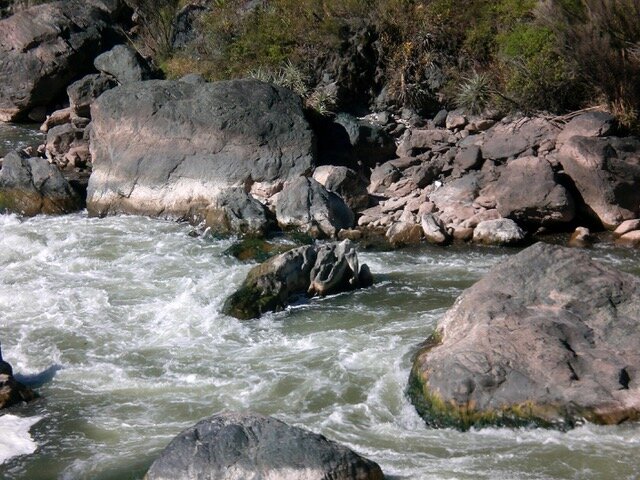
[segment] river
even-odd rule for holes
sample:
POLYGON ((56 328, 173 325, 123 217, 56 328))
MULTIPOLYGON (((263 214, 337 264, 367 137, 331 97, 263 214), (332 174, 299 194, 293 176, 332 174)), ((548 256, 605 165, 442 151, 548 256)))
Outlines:
MULTIPOLYGON (((65 216, 21 219, 13 215, 0 215, 0 338, 3 354, 22 380, 36 387, 43 398, 0 415, 0 478, 34 480, 57 479, 141 479, 150 463, 173 436, 202 418, 224 410, 253 410, 312 430, 347 445, 379 463, 390 479, 474 480, 527 479, 639 479, 640 427, 633 425, 606 427, 586 425, 566 433, 536 429, 488 429, 466 432, 428 429, 404 396, 413 353, 458 295, 514 249, 428 246, 393 252, 359 252, 377 278, 373 288, 311 301, 255 321, 243 322, 219 314, 222 303, 252 268, 223 253, 233 241, 191 237, 188 225, 137 217, 89 218, 83 213, 65 216)), ((639 252, 598 245, 591 253, 593 257, 640 275, 639 252)), ((7 126, 0 134, 2 148, 29 145, 42 138, 28 129, 7 126)))

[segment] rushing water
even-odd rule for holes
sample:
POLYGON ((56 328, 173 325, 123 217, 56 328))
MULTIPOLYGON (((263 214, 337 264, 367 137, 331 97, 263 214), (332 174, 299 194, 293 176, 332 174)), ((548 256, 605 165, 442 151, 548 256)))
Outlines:
MULTIPOLYGON (((190 238, 188 226, 137 217, 94 219, 79 215, 21 220, 11 215, 0 216, 0 336, 5 357, 24 380, 37 385, 43 399, 8 412, 36 422, 29 433, 39 448, 33 454, 14 457, 0 466, 0 479, 137 479, 174 435, 204 417, 223 410, 254 410, 321 433, 350 447, 378 462, 391 479, 635 479, 640 477, 640 429, 635 426, 602 427, 585 426, 566 433, 542 430, 489 429, 467 432, 427 429, 404 395, 412 354, 463 289, 478 279, 489 267, 513 252, 496 248, 430 248, 383 253, 360 253, 378 279, 371 289, 311 301, 257 321, 242 322, 219 314, 222 302, 243 279, 250 266, 223 254, 231 242, 190 238)), ((601 247, 593 255, 638 274, 638 253, 601 247)))
POLYGON ((22 149, 28 147, 36 147, 45 141, 45 135, 39 131, 37 125, 20 125, 8 124, 0 122, 0 158, 4 157, 9 152, 16 149, 22 149))

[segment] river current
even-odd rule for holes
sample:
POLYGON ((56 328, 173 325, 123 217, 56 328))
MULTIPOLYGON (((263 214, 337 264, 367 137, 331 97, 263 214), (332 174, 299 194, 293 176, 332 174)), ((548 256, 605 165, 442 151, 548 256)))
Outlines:
MULTIPOLYGON (((468 432, 428 429, 404 396, 413 354, 457 296, 515 249, 426 246, 393 252, 359 252, 377 278, 373 288, 309 301, 255 321, 242 322, 218 313, 225 298, 239 285, 251 266, 224 254, 233 241, 191 237, 188 225, 137 217, 89 218, 82 213, 67 216, 21 219, 13 215, 0 215, 0 338, 4 358, 13 365, 17 378, 39 390, 41 400, 0 413, 0 478, 8 480, 90 479, 103 480, 141 479, 149 465, 173 436, 202 418, 221 411, 252 410, 319 433, 344 444, 379 463, 388 478, 432 480, 520 479, 629 480, 640 478, 640 426, 583 426, 566 433, 536 429, 485 429, 468 432)), ((0 157, 13 148, 37 145, 43 137, 32 129, 0 124, 0 157)), ((639 252, 597 245, 591 252, 595 258, 640 275, 639 252)))
MULTIPOLYGON (((36 452, 11 458, 0 466, 0 479, 140 479, 155 456, 177 433, 202 418, 223 410, 253 410, 304 427, 343 443, 379 463, 391 479, 637 479, 640 475, 640 428, 631 425, 612 427, 583 426, 567 433, 542 430, 487 429, 467 432, 427 429, 404 395, 413 353, 455 298, 493 265, 515 251, 496 248, 428 247, 392 252, 360 252, 377 278, 371 289, 311 301, 255 321, 243 322, 219 314, 222 303, 252 268, 223 253, 232 241, 190 237, 187 225, 136 217, 88 218, 85 213, 61 217, 40 217, 22 220, 12 215, 0 216, 0 329, 3 353, 21 379, 37 387, 43 399, 11 410, 9 414, 36 422, 29 432, 36 452)), ((596 257, 638 274, 638 253, 603 246, 592 251, 596 257)))

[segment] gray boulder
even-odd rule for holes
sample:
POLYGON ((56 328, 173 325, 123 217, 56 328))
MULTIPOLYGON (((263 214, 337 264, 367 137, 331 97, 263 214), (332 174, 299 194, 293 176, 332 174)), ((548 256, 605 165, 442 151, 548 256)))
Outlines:
POLYGON ((296 248, 272 258, 252 269, 239 289, 227 299, 223 307, 223 313, 241 319, 256 318, 269 311, 280 311, 286 307, 294 296, 326 295, 368 286, 373 282, 368 267, 359 264, 354 246, 348 239, 338 243, 333 243, 320 246, 307 246, 296 248))
POLYGON ((409 395, 417 410, 430 426, 441 427, 523 426, 533 424, 548 427, 568 428, 587 420, 595 423, 616 425, 624 421, 640 419, 640 394, 637 374, 640 370, 640 327, 640 281, 637 277, 591 260, 585 251, 539 243, 510 258, 492 269, 483 279, 464 292, 439 323, 438 328, 415 357, 410 379, 409 395))
POLYGON ((481 147, 483 158, 500 161, 512 158, 516 158, 522 154, 530 154, 537 150, 544 142, 551 142, 555 143, 556 138, 559 132, 559 128, 543 118, 525 118, 512 122, 498 124, 486 132, 484 140, 481 147))
POLYGON ((32 110, 48 106, 63 93, 72 79, 91 70, 93 58, 107 47, 106 39, 113 34, 109 12, 102 3, 76 0, 68 0, 35 6, 0 21, 0 79, 0 121, 15 121, 25 119, 32 110))
POLYGON ((536 226, 551 226, 571 222, 575 216, 575 202, 564 186, 560 185, 558 179, 551 166, 545 159, 537 157, 522 157, 507 163, 505 167, 501 169, 499 178, 482 191, 481 195, 495 199, 497 209, 502 216, 510 218, 520 223, 536 226))
POLYGON ((252 236, 263 236, 269 231, 273 224, 268 211, 263 205, 240 187, 223 190, 217 197, 213 205, 207 210, 205 223, 210 232, 217 235, 225 235, 237 233, 252 236))
POLYGON ((328 190, 338 194, 352 210, 355 210, 367 208, 369 203, 369 197, 366 183, 357 172, 346 167, 326 165, 317 167, 312 177, 328 190))
POLYGON ((314 136, 304 116, 300 98, 289 90, 253 80, 243 80, 198 84, 176 81, 150 81, 122 85, 104 93, 92 106, 91 151, 93 170, 89 185, 88 198, 89 214, 96 215, 128 213, 201 221, 210 206, 215 206, 219 192, 230 187, 243 186, 247 191, 254 182, 277 185, 311 171, 315 162, 314 136))
POLYGON ((571 177, 590 214, 600 221, 605 228, 614 230, 622 221, 637 218, 640 213, 640 142, 634 139, 596 138, 574 136, 566 141, 559 151, 558 158, 567 174, 571 177))
POLYGON ((115 87, 117 84, 111 77, 100 74, 90 74, 75 82, 67 88, 67 94, 69 98, 70 106, 74 114, 79 117, 90 118, 90 106, 101 94, 110 89, 115 87))
POLYGON ((273 418, 251 413, 223 413, 204 419, 181 433, 168 445, 146 474, 145 480, 187 480, 200 479, 232 480, 240 479, 293 480, 381 480, 385 477, 377 464, 322 436, 300 428, 290 426, 273 418))
POLYGON ((339 230, 351 228, 354 224, 355 218, 353 213, 346 203, 336 194, 329 191, 313 178, 300 177, 286 186, 278 197, 276 205, 276 217, 281 229, 293 229, 310 235, 314 238, 335 238, 339 230))
POLYGON ((104 74, 112 76, 118 83, 123 84, 155 78, 151 68, 146 60, 139 55, 133 48, 127 45, 117 45, 110 50, 96 57, 93 63, 96 69, 104 74))
POLYGON ((451 237, 447 231, 442 221, 432 213, 424 213, 421 218, 421 224, 424 236, 427 242, 438 245, 445 245, 451 241, 451 237))
POLYGON ((12 152, 5 157, 0 172, 0 212, 11 212, 27 216, 33 216, 39 214, 61 214, 68 213, 82 209, 84 205, 82 199, 56 167, 43 158, 30 158, 26 155, 15 152, 12 152))
POLYGON ((512 219, 496 219, 481 221, 475 228, 473 234, 473 242, 488 245, 516 245, 522 242, 526 238, 526 234, 512 219))
POLYGON ((593 137, 605 137, 613 134, 616 126, 616 122, 615 117, 606 112, 594 111, 596 112, 588 112, 578 116, 569 121, 558 136, 557 141, 558 145, 563 144, 570 138, 574 136, 593 137))

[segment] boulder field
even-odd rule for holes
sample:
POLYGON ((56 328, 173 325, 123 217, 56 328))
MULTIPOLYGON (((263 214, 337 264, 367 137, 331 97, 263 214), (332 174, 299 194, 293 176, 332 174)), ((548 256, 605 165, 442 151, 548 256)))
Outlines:
POLYGON ((481 280, 463 293, 416 355, 409 381, 409 397, 428 425, 435 427, 529 426, 534 425, 567 429, 585 420, 600 424, 615 424, 640 418, 640 388, 637 377, 640 366, 640 278, 592 260, 584 251, 537 243, 495 267, 481 280))
POLYGON ((203 420, 184 431, 174 438, 148 470, 144 480, 180 480, 203 479, 230 480, 234 479, 313 480, 382 480, 384 476, 378 465, 347 448, 310 431, 288 425, 273 418, 251 413, 222 413, 203 420))

